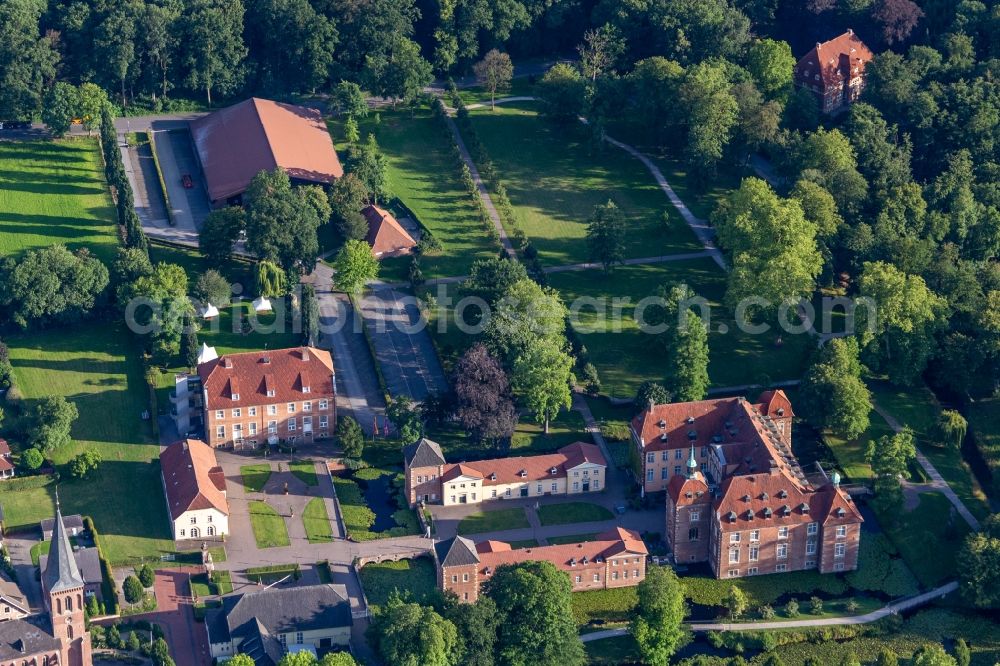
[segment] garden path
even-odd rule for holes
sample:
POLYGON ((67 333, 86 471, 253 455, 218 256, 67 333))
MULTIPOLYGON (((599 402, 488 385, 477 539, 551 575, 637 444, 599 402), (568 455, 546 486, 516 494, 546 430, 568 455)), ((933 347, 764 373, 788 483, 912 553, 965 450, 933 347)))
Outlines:
MULTIPOLYGON (((920 492, 941 492, 953 504, 960 515, 973 530, 980 530, 980 524, 976 517, 972 514, 929 460, 918 448, 916 457, 918 462, 931 480, 929 483, 909 485, 904 482, 904 487, 921 488, 920 492)), ((896 433, 901 432, 904 427, 900 422, 877 403, 872 403, 875 410, 896 433)))
MULTIPOLYGON (((828 626, 866 624, 931 602, 957 590, 959 583, 952 581, 920 595, 894 602, 869 613, 855 616, 848 616, 768 622, 738 623, 693 623, 689 625, 692 631, 736 631, 823 627, 828 626)), ((589 633, 581 636, 581 642, 589 642, 628 634, 628 628, 619 628, 589 633)))

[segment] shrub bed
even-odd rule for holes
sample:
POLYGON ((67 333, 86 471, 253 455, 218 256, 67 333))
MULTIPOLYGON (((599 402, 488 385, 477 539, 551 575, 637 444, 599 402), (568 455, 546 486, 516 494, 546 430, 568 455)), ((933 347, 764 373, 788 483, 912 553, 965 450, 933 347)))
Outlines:
POLYGON ((576 592, 572 594, 572 606, 574 617, 577 623, 581 625, 589 624, 596 621, 605 623, 612 622, 628 622, 631 618, 631 614, 638 602, 637 587, 623 587, 603 590, 576 592))
POLYGON ((808 595, 816 593, 824 593, 831 596, 841 596, 849 589, 846 582, 834 574, 820 574, 815 571, 799 571, 786 573, 754 576, 736 579, 720 579, 698 576, 685 576, 680 579, 685 589, 685 595, 692 603, 709 606, 719 606, 723 605, 731 587, 736 586, 748 596, 751 606, 758 606, 773 603, 785 594, 808 595))

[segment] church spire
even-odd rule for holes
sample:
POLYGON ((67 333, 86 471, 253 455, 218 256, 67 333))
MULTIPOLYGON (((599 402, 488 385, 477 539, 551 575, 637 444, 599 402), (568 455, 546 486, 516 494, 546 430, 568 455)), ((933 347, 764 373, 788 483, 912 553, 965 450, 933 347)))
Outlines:
POLYGON ((690 447, 690 453, 689 458, 687 462, 687 477, 693 479, 698 470, 698 464, 695 457, 695 450, 693 442, 690 447))
POLYGON ((50 593, 84 586, 84 582, 78 568, 68 534, 64 525, 58 493, 56 489, 56 514, 54 522, 52 541, 43 580, 45 590, 50 593))

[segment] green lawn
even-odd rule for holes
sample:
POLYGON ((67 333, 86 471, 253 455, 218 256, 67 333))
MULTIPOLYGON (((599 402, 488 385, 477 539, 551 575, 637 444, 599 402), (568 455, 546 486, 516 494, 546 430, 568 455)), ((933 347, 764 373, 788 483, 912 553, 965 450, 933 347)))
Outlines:
POLYGON ((409 596, 410 600, 420 603, 426 603, 435 599, 438 595, 434 564, 428 556, 414 559, 405 559, 367 564, 359 572, 363 588, 369 604, 376 607, 386 603, 394 590, 409 596))
MULTIPOLYGON (((381 123, 376 127, 373 122, 374 114, 359 123, 362 138, 374 131, 381 150, 389 160, 387 189, 408 207, 441 244, 442 250, 421 258, 421 267, 426 279, 467 274, 474 259, 492 257, 495 252, 471 199, 465 191, 451 155, 451 137, 439 132, 428 107, 415 110, 380 110, 381 123)), ((345 155, 347 149, 340 122, 331 122, 330 126, 338 151, 345 155)), ((399 279, 399 269, 384 277, 399 279)))
POLYGON ((323 498, 312 498, 303 511, 302 518, 309 543, 328 543, 333 541, 333 531, 323 498))
POLYGON ((318 479, 315 470, 315 463, 310 460, 291 462, 288 466, 292 474, 302 481, 308 486, 318 486, 318 479))
POLYGON ((982 398, 971 404, 968 409, 969 430, 973 432, 976 439, 977 445, 993 474, 993 487, 1000 492, 1000 396, 988 398, 982 398))
POLYGON ((269 313, 254 313, 251 301, 242 301, 220 311, 220 316, 209 322, 202 322, 202 327, 198 334, 199 341, 215 347, 219 355, 264 349, 279 349, 298 346, 303 342, 303 334, 293 332, 283 317, 279 319, 277 311, 269 313), (252 330, 246 334, 239 329, 243 321, 251 322, 252 330), (234 332, 234 318, 237 326, 234 332))
POLYGON ((0 141, 0 256, 15 256, 26 250, 62 243, 73 251, 85 247, 108 264, 113 260, 118 243, 115 226, 115 214, 104 178, 100 152, 96 140, 79 138, 56 141, 0 141))
POLYGON ((619 149, 607 145, 602 152, 592 152, 585 132, 579 127, 557 127, 541 120, 535 103, 524 102, 471 112, 474 126, 507 189, 520 226, 535 245, 544 264, 555 265, 590 261, 586 241, 586 225, 595 205, 613 200, 624 213, 629 230, 626 241, 626 257, 640 257, 700 250, 701 246, 641 162, 619 149))
POLYGON ((876 402, 903 425, 911 428, 917 438, 918 446, 971 512, 982 520, 991 513, 986 495, 959 451, 938 442, 934 430, 935 422, 941 409, 933 393, 925 386, 900 388, 883 381, 870 381, 869 385, 873 392, 873 397, 876 402))
POLYGON ((464 535, 522 529, 530 527, 523 508, 509 508, 473 513, 459 522, 457 534, 464 535))
POLYGON ((268 481, 272 473, 270 465, 266 463, 241 466, 240 471, 244 487, 247 492, 261 492, 268 481))
POLYGON ((850 441, 827 432, 822 437, 836 458, 836 462, 848 481, 862 482, 872 478, 872 470, 866 459, 866 452, 870 442, 883 436, 893 434, 892 430, 880 415, 873 411, 870 415, 870 426, 862 435, 850 441))
POLYGON ((597 522, 612 519, 613 515, 611 511, 604 507, 596 504, 585 502, 570 502, 557 504, 547 504, 540 507, 537 512, 540 521, 543 526, 559 525, 563 524, 587 522, 597 522))
POLYGON ((951 504, 943 494, 935 492, 920 494, 920 504, 913 510, 892 516, 878 516, 887 535, 915 576, 926 589, 940 584, 956 575, 956 559, 958 547, 970 529, 962 519, 955 513, 951 504))
MULTIPOLYGON (((136 352, 124 327, 114 322, 82 323, 69 330, 52 330, 6 337, 19 388, 30 406, 31 400, 49 395, 62 395, 77 405, 79 416, 72 429, 72 443, 52 455, 55 463, 61 467, 82 450, 92 448, 100 453, 104 461, 88 480, 77 481, 64 474, 59 486, 64 513, 89 515, 93 518, 107 557, 113 564, 174 551, 169 532, 158 459, 159 449, 153 440, 149 421, 142 420, 143 412, 149 410, 148 393, 136 352)), ((4 507, 7 529, 27 528, 54 514, 53 483, 41 488, 11 492, 0 487, 0 503, 4 507)), ((8 419, 15 410, 7 406, 8 419)))
POLYGON ((587 534, 583 534, 547 537, 547 541, 549 545, 556 545, 576 543, 591 541, 595 540, 599 533, 589 533, 587 534))
POLYGON ((286 546, 290 544, 284 520, 273 507, 262 501, 250 501, 249 506, 250 520, 258 548, 266 548, 286 546))
POLYGON ((710 258, 670 263, 617 267, 609 277, 599 270, 551 274, 549 281, 573 312, 575 302, 579 307, 571 318, 599 373, 603 394, 620 398, 631 398, 644 380, 662 381, 666 370, 663 351, 653 336, 640 331, 634 317, 635 305, 645 298, 655 296, 659 287, 685 283, 709 302, 711 319, 709 339, 709 374, 712 386, 719 387, 800 378, 815 340, 810 335, 781 334, 773 330, 755 335, 738 330, 733 317, 721 304, 726 288, 726 274, 710 258), (621 306, 620 327, 616 325, 616 298, 631 299, 621 306))

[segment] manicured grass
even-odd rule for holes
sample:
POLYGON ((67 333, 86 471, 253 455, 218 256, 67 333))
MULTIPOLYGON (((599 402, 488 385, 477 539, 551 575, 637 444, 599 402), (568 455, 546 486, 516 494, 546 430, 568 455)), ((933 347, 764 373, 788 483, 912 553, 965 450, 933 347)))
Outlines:
POLYGON ((540 507, 537 512, 540 521, 543 526, 585 522, 597 522, 612 519, 613 515, 611 511, 604 507, 596 504, 585 502, 570 502, 557 504, 547 504, 540 507))
POLYGON ((290 463, 288 467, 292 474, 302 481, 308 486, 318 486, 318 479, 315 470, 315 465, 313 461, 309 460, 305 461, 298 461, 290 463))
MULTIPOLYGON (((427 107, 415 110, 380 110, 381 123, 376 127, 373 121, 374 113, 359 123, 362 140, 369 133, 374 132, 381 150, 388 160, 387 186, 390 192, 401 200, 441 244, 442 249, 421 258, 421 268, 426 278, 467 275, 474 259, 492 257, 495 252, 471 199, 463 186, 451 154, 451 137, 440 132, 427 107)), ((343 139, 342 127, 339 121, 329 123, 338 151, 346 155, 347 146, 343 139)), ((399 279, 398 271, 388 271, 388 279, 399 279)))
MULTIPOLYGON (((105 554, 112 564, 122 564, 139 557, 156 557, 174 550, 168 527, 158 458, 159 448, 153 441, 150 423, 141 417, 149 408, 149 395, 135 348, 123 325, 111 322, 77 324, 71 329, 56 329, 6 337, 19 388, 25 397, 25 405, 42 396, 63 395, 77 406, 79 417, 72 426, 72 442, 52 455, 55 464, 61 467, 85 448, 99 451, 104 461, 88 480, 78 481, 64 473, 59 488, 64 513, 89 515, 94 519, 105 554)), ((0 486, 0 504, 4 506, 7 530, 25 528, 54 515, 54 483, 44 487, 21 491, 9 491, 0 486)), ((7 405, 7 419, 14 417, 14 409, 7 405)))
POLYGON ((924 385, 914 387, 900 388, 883 381, 870 381, 869 384, 876 402, 903 425, 912 428, 917 439, 918 446, 971 512, 980 520, 991 514, 986 495, 959 451, 938 441, 935 431, 935 423, 941 409, 933 393, 924 385))
MULTIPOLYGON (((501 451, 476 444, 456 425, 452 424, 431 427, 427 436, 440 444, 447 460, 477 460, 487 458, 534 455, 551 452, 577 441, 592 442, 591 438, 579 413, 571 410, 563 410, 550 424, 550 431, 546 436, 541 425, 534 422, 530 415, 525 415, 517 425, 509 448, 501 451)), ((393 453, 396 461, 402 460, 397 448, 393 453)))
POLYGON ((213 575, 214 579, 214 584, 216 588, 217 594, 224 595, 233 592, 233 585, 231 579, 231 572, 226 570, 216 570, 213 575))
POLYGON ((823 436, 824 440, 836 459, 838 465, 848 481, 862 482, 872 478, 872 470, 866 459, 866 453, 870 442, 886 435, 892 435, 893 431, 879 414, 873 411, 870 415, 870 426, 862 435, 850 441, 827 432, 823 436))
POLYGON ((598 152, 593 151, 584 130, 577 126, 558 127, 543 121, 538 115, 536 103, 525 102, 471 112, 474 126, 508 191, 519 224, 535 246, 544 264, 555 265, 590 261, 586 240, 586 226, 595 206, 613 200, 624 213, 629 230, 626 240, 626 257, 640 257, 700 250, 701 246, 641 162, 619 149, 609 146, 598 152))
POLYGON ((303 334, 292 332, 292 327, 280 314, 280 307, 289 307, 279 299, 270 299, 276 311, 269 313, 254 313, 252 305, 252 299, 235 303, 227 308, 220 309, 220 316, 208 322, 203 321, 201 329, 198 334, 199 341, 215 347, 219 355, 264 349, 279 349, 298 346, 303 343, 303 334), (241 330, 242 322, 248 322, 252 325, 250 332, 244 334, 241 330), (237 327, 234 331, 234 319, 237 327))
POLYGON ((632 612, 638 602, 637 587, 622 587, 608 589, 578 592, 572 593, 572 605, 574 616, 578 624, 583 625, 596 621, 611 622, 624 622, 629 620, 632 612))
POLYGON ((284 520, 273 507, 262 501, 250 501, 249 506, 250 520, 258 548, 266 548, 286 546, 290 544, 284 520))
POLYGON ((496 532, 526 528, 530 527, 523 508, 510 508, 473 513, 459 522, 458 533, 462 535, 496 532))
POLYGON ((313 498, 306 506, 302 514, 302 520, 304 524, 307 538, 310 543, 328 543, 333 541, 333 531, 323 498, 313 498))
POLYGON ((843 595, 848 589, 847 584, 834 574, 819 574, 816 570, 746 577, 737 579, 720 579, 704 576, 682 576, 680 580, 685 590, 685 595, 692 603, 707 606, 722 606, 732 586, 738 587, 748 596, 751 607, 772 603, 786 593, 798 595, 806 599, 811 595, 818 592, 833 596, 843 595))
POLYGON ((955 513, 951 504, 942 493, 921 493, 919 506, 909 512, 902 512, 893 516, 878 516, 885 532, 915 576, 925 588, 933 587, 955 576, 958 546, 970 530, 963 519, 955 513))
POLYGON ((641 331, 634 317, 635 305, 645 298, 655 296, 659 287, 685 283, 709 302, 711 319, 709 338, 709 375, 712 387, 719 387, 800 378, 815 340, 807 334, 794 335, 773 330, 760 334, 745 333, 737 328, 733 313, 721 305, 726 287, 726 276, 710 258, 677 262, 619 267, 609 276, 598 270, 552 274, 548 280, 572 310, 575 301, 579 304, 578 314, 571 318, 598 371, 602 384, 602 394, 619 398, 631 398, 644 380, 662 381, 666 373, 665 354, 654 336, 641 331), (615 298, 629 298, 629 304, 621 306, 620 330, 616 331, 615 298), (601 309, 596 310, 592 302, 576 300, 583 298, 597 299, 601 309))
POLYGON ((274 583, 291 575, 296 581, 300 576, 300 568, 298 564, 294 563, 288 564, 280 564, 248 568, 245 572, 248 579, 252 581, 267 584, 274 583))
POLYGON ((630 635, 623 635, 584 643, 588 666, 626 666, 634 664, 641 664, 641 656, 634 638, 630 635))
POLYGON ((240 472, 244 487, 247 492, 261 492, 268 481, 272 473, 270 465, 266 463, 261 464, 245 465, 240 467, 240 472))
POLYGON ((599 533, 589 533, 585 534, 547 537, 548 545, 556 545, 586 542, 595 540, 599 533))
POLYGON ((29 249, 37 249, 61 242, 72 251, 85 247, 109 265, 116 253, 117 242, 114 210, 104 177, 99 148, 95 139, 80 139, 53 141, 0 141, 0 257, 16 256, 29 249))
POLYGON ((369 604, 376 607, 385 604, 394 591, 398 591, 402 594, 408 595, 411 600, 418 603, 426 603, 438 597, 434 564, 428 556, 414 559, 406 559, 366 564, 359 572, 363 588, 369 604))

